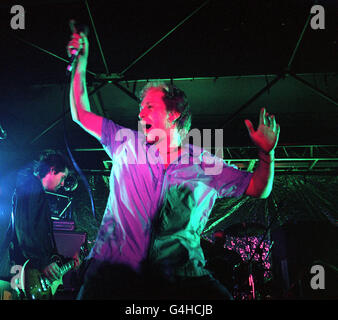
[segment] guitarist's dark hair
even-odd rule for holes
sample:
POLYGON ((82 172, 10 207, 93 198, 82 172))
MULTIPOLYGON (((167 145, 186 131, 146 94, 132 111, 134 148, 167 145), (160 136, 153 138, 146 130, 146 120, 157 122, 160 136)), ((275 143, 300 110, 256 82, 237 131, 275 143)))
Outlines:
POLYGON ((61 152, 56 150, 47 149, 43 151, 42 151, 39 156, 39 160, 35 161, 34 162, 34 174, 40 177, 41 179, 44 178, 51 168, 54 168, 55 172, 55 173, 64 172, 68 167, 69 169, 69 163, 61 152))

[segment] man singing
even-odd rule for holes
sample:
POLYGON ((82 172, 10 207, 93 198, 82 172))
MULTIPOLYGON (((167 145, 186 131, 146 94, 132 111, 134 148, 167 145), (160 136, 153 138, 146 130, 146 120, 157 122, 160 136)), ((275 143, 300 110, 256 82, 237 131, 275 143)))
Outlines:
POLYGON ((113 162, 110 179, 110 192, 105 212, 95 245, 91 251, 86 280, 79 295, 81 299, 103 298, 108 299, 136 298, 145 297, 163 299, 232 299, 230 293, 204 268, 205 260, 200 244, 200 236, 205 226, 216 199, 224 197, 238 197, 245 195, 261 198, 268 197, 272 189, 274 173, 274 149, 278 143, 279 127, 273 115, 269 115, 262 108, 257 131, 249 120, 245 121, 250 137, 258 149, 259 163, 256 170, 252 173, 238 170, 200 148, 183 142, 190 129, 191 121, 190 108, 184 92, 174 86, 163 83, 154 84, 150 83, 141 91, 139 117, 142 130, 132 133, 116 123, 91 112, 86 85, 86 72, 89 44, 85 34, 74 34, 68 45, 68 53, 75 49, 80 51, 73 70, 70 94, 71 118, 85 130, 98 139, 113 162), (137 275, 146 275, 143 282, 139 282, 137 275))

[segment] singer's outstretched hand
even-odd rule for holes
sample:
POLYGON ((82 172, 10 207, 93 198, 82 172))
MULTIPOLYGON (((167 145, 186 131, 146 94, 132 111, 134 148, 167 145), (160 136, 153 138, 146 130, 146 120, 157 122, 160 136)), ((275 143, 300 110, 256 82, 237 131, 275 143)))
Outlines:
POLYGON ((101 139, 102 126, 103 118, 100 116, 92 112, 87 91, 86 76, 86 71, 89 45, 87 36, 81 32, 80 33, 74 32, 67 47, 67 51, 69 55, 74 54, 73 50, 79 50, 79 53, 76 59, 74 60, 73 69, 71 80, 70 93, 70 106, 72 118, 73 120, 89 133, 99 140, 101 139))
POLYGON ((262 108, 260 113, 259 120, 259 124, 257 130, 255 130, 250 120, 245 120, 245 124, 249 132, 250 137, 256 146, 261 150, 266 153, 268 153, 273 150, 276 146, 278 141, 280 130, 280 126, 276 123, 275 116, 267 113, 265 108, 262 108))
POLYGON ((78 51, 78 54, 77 61, 82 68, 86 68, 88 57, 89 48, 89 44, 88 39, 85 34, 81 32, 82 33, 73 33, 67 47, 67 53, 69 57, 70 57, 78 51))

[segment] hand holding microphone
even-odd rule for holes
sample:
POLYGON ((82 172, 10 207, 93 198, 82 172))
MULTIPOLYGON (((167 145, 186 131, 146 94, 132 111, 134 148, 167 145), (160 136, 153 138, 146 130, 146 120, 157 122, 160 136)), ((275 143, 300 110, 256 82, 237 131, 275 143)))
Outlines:
POLYGON ((68 44, 67 48, 67 52, 70 59, 67 69, 68 72, 72 72, 74 61, 78 60, 79 65, 85 70, 87 64, 88 54, 89 45, 87 37, 88 31, 88 27, 83 25, 78 25, 74 20, 70 20, 70 23, 69 23, 72 34, 71 40, 68 44))

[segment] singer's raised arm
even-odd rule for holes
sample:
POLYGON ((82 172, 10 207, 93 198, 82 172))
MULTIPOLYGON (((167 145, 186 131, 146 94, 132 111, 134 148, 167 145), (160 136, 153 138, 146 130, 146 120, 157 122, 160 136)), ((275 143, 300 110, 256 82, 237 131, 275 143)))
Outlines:
POLYGON ((82 127, 82 128, 95 137, 100 140, 101 138, 102 123, 103 117, 97 115, 91 111, 87 90, 86 81, 86 72, 89 48, 88 40, 85 34, 83 33, 78 34, 74 33, 67 47, 69 57, 75 49, 79 51, 78 57, 73 63, 73 69, 71 77, 70 98, 70 104, 72 119, 82 127))

